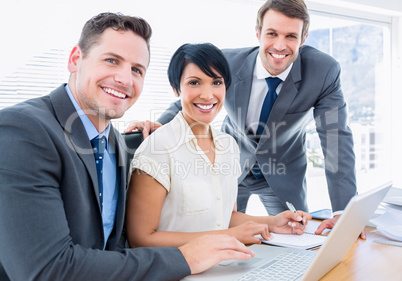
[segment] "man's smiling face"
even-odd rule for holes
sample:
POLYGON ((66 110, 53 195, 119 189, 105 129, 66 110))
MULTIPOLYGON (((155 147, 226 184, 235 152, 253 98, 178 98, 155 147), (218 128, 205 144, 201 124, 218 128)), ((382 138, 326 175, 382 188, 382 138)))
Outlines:
POLYGON ((307 36, 302 37, 303 20, 296 18, 290 18, 274 10, 268 10, 264 15, 260 33, 257 29, 257 37, 260 43, 259 54, 265 68, 271 75, 276 76, 286 70, 296 59, 298 55, 300 47, 303 45, 307 36))
POLYGON ((149 52, 145 40, 141 37, 131 31, 118 31, 108 28, 103 32, 98 43, 91 48, 88 54, 84 55, 78 45, 74 48, 70 56, 69 63, 69 69, 72 74, 69 85, 75 98, 81 107, 98 130, 103 128, 108 124, 111 119, 120 118, 135 102, 140 96, 143 86, 145 74, 149 63, 149 52))

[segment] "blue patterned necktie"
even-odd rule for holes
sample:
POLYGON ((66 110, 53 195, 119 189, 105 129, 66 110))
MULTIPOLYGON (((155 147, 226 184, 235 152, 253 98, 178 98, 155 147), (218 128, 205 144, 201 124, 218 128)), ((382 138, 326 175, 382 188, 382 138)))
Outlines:
POLYGON ((256 135, 258 136, 262 134, 266 125, 269 115, 277 97, 276 90, 277 86, 283 81, 279 78, 275 77, 269 77, 265 79, 268 86, 268 91, 264 100, 261 112, 257 132, 256 130, 256 135))
MULTIPOLYGON (((266 82, 268 85, 268 91, 264 100, 257 129, 256 134, 258 136, 262 135, 272 108, 274 104, 277 97, 276 89, 278 86, 282 81, 280 78, 274 77, 267 77, 269 78, 265 78, 266 82)), ((259 166, 257 162, 253 167, 251 171, 256 179, 260 179, 264 176, 263 175, 259 166)))
POLYGON ((97 170, 98 184, 99 193, 99 197, 101 208, 102 211, 103 203, 103 178, 102 174, 103 164, 103 159, 104 153, 106 146, 106 139, 103 135, 100 139, 98 135, 97 137, 91 140, 91 142, 93 149, 95 160, 97 170))

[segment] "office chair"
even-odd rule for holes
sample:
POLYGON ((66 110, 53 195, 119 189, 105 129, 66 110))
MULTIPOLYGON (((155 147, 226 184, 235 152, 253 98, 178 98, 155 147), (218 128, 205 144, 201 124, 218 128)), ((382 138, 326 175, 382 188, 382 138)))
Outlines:
POLYGON ((122 134, 122 135, 125 141, 127 147, 128 161, 128 167, 127 165, 128 168, 130 164, 136 150, 139 146, 143 140, 143 135, 141 131, 133 131, 135 132, 123 133, 122 134))

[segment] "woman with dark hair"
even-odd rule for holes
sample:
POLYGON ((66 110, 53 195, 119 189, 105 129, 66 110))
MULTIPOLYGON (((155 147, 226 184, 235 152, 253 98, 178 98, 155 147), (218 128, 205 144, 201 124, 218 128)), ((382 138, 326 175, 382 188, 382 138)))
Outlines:
POLYGON ((260 234, 265 239, 269 240, 270 232, 302 234, 307 220, 312 218, 309 214, 300 211, 296 213, 286 211, 275 216, 254 217, 236 211, 237 179, 240 174, 239 148, 233 137, 212 127, 211 123, 222 108, 225 100, 226 89, 230 87, 231 79, 229 66, 221 51, 210 43, 182 45, 174 54, 168 67, 168 78, 175 94, 181 97, 182 111, 170 122, 160 128, 147 138, 137 150, 131 165, 132 172, 128 194, 127 213, 127 228, 128 240, 131 247, 148 246, 179 246, 203 234, 229 234, 245 244, 261 242, 254 236, 260 234))

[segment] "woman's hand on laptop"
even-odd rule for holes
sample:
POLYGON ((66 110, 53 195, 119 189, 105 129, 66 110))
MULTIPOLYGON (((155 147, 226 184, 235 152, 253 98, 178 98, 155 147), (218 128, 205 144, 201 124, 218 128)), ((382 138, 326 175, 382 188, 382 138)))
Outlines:
POLYGON ((233 227, 231 227, 227 230, 229 235, 233 236, 241 242, 245 244, 261 244, 261 240, 255 235, 261 235, 263 239, 268 240, 272 239, 271 238, 271 234, 269 232, 268 224, 264 223, 259 223, 251 221, 249 221, 233 227))

